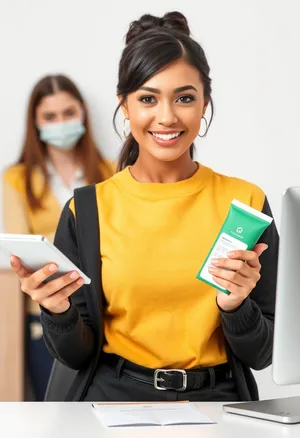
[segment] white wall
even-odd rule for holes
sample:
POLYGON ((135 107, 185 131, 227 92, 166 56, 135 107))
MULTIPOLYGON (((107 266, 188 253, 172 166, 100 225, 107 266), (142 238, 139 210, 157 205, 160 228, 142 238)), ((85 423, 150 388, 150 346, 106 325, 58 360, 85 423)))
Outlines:
MULTIPOLYGON (((104 153, 110 157, 115 157, 120 145, 112 127, 112 114, 116 104, 115 94, 117 65, 128 23, 146 12, 160 14, 176 9, 187 15, 194 37, 205 47, 211 67, 211 75, 213 79, 213 93, 216 106, 216 117, 207 140, 198 141, 198 159, 216 170, 250 180, 261 186, 267 193, 279 226, 281 193, 288 185, 300 185, 300 167, 298 159, 299 131, 300 74, 299 53, 300 29, 298 25, 299 7, 297 0, 225 0, 195 0, 191 1, 166 0, 107 2, 103 9, 99 0, 34 0, 20 1, 0 0, 1 79, 0 83, 1 169, 15 160, 19 154, 24 128, 24 115, 29 91, 37 78, 48 73, 62 72, 73 77, 83 91, 91 110, 95 134, 104 153)), ((285 395, 300 394, 300 387, 276 387, 271 380, 271 373, 269 369, 256 374, 262 398, 285 395)))

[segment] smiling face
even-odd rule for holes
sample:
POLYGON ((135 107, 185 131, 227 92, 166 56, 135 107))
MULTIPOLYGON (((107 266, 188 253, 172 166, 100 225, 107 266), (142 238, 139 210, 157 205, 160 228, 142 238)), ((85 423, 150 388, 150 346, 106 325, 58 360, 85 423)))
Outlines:
POLYGON ((128 95, 126 101, 122 107, 125 117, 130 120, 131 133, 139 145, 139 155, 146 158, 150 156, 160 161, 174 161, 189 153, 189 149, 200 130, 201 119, 205 112, 208 102, 205 102, 203 86, 199 72, 196 68, 186 63, 183 59, 176 61, 154 76, 136 91, 128 95))

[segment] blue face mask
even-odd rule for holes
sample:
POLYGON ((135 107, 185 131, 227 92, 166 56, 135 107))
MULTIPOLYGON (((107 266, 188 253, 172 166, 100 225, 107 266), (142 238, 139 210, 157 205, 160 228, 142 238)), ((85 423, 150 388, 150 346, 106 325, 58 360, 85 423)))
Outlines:
POLYGON ((79 139, 83 136, 85 132, 85 128, 80 118, 65 122, 49 123, 39 127, 39 133, 41 141, 54 146, 62 150, 68 150, 72 149, 79 139))

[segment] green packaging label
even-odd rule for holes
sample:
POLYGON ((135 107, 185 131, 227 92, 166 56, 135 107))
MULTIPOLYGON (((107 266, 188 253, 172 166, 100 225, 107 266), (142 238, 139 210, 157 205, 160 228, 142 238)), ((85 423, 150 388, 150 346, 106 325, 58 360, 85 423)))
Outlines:
POLYGON ((233 200, 230 206, 230 210, 224 223, 208 255, 198 273, 196 278, 212 286, 217 289, 229 294, 229 291, 215 283, 208 269, 211 264, 211 259, 216 258, 227 258, 227 252, 235 250, 243 250, 252 249, 255 245, 264 231, 274 219, 251 207, 236 200, 233 200))

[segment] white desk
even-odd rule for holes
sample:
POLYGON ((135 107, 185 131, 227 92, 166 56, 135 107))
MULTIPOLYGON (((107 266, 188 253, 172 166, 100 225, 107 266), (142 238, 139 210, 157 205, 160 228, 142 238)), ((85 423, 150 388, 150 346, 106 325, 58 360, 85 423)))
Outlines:
POLYGON ((283 425, 267 421, 242 417, 222 412, 222 403, 199 403, 199 408, 218 423, 217 424, 198 426, 117 428, 104 428, 91 409, 91 403, 54 403, 2 402, 0 406, 0 436, 7 438, 27 437, 34 438, 51 438, 55 437, 72 438, 96 437, 107 438, 154 438, 177 438, 181 437, 196 438, 300 438, 300 425, 283 425))

